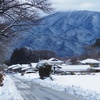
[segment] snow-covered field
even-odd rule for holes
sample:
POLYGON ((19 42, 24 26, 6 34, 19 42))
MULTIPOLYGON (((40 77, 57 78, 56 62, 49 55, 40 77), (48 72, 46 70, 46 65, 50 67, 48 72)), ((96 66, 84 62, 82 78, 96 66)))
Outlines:
MULTIPOLYGON (((51 88, 56 89, 60 91, 67 92, 71 94, 85 98, 89 100, 100 100, 100 74, 90 75, 52 75, 53 81, 52 80, 48 78, 44 80, 39 79, 39 77, 37 73, 33 73, 31 74, 26 74, 23 76, 22 76, 19 74, 14 74, 14 76, 23 80, 28 81, 36 82, 37 83, 51 88)), ((0 100, 23 100, 21 96, 20 96, 18 91, 17 91, 15 86, 13 82, 9 77, 10 76, 6 76, 4 83, 4 86, 2 87, 0 87, 0 100), (16 96, 17 95, 19 96, 16 96)))

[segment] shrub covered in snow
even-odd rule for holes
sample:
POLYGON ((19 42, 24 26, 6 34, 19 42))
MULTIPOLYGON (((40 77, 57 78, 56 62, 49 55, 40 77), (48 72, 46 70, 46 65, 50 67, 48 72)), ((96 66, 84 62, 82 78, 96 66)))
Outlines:
POLYGON ((45 64, 39 68, 39 75, 41 79, 44 79, 45 77, 49 77, 51 72, 51 65, 47 65, 45 64))

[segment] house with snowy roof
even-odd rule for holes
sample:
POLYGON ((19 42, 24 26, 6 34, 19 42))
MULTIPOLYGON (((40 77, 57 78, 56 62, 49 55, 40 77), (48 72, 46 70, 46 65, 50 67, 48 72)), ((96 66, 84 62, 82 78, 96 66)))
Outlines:
POLYGON ((64 63, 64 62, 56 58, 51 58, 47 60, 42 60, 37 63, 37 65, 38 67, 43 65, 43 64, 56 65, 60 65, 64 63))
POLYGON ((60 60, 56 58, 51 58, 47 60, 47 63, 51 65, 58 65, 61 64, 59 65, 63 64, 63 61, 60 60))
POLYGON ((99 61, 95 59, 86 59, 78 62, 82 63, 80 64, 86 65, 90 65, 92 67, 99 67, 100 63, 100 61, 99 61))
POLYGON ((19 72, 21 70, 22 66, 19 64, 14 64, 16 65, 12 65, 8 67, 7 72, 19 72))

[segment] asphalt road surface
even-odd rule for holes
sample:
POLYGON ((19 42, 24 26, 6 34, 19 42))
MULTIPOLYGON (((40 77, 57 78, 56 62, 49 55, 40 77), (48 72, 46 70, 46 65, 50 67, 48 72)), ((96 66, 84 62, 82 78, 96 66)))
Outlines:
POLYGON ((27 82, 23 80, 21 80, 17 78, 16 79, 13 75, 11 78, 12 78, 17 88, 21 95, 24 99, 25 100, 85 100, 85 99, 74 96, 68 93, 66 93, 59 91, 49 88, 42 86, 33 82, 27 82))

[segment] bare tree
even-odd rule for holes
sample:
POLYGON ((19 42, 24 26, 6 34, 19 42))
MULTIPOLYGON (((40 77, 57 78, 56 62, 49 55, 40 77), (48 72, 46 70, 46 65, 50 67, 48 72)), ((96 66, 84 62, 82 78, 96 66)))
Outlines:
POLYGON ((52 9, 51 4, 48 0, 0 0, 0 35, 6 36, 11 33, 14 32, 22 31, 30 27, 31 26, 32 26, 38 22, 40 18, 40 11, 44 12, 45 13, 49 13, 54 10, 52 9))
MULTIPOLYGON (((87 56, 89 58, 99 58, 99 52, 100 50, 98 46, 94 44, 92 45, 88 45, 84 47, 85 52, 85 56, 87 56)), ((82 55, 81 54, 81 56, 82 56, 82 55)))
POLYGON ((17 36, 16 34, 21 32, 23 31, 27 31, 30 27, 31 29, 34 25, 38 25, 38 24, 41 20, 41 18, 40 13, 43 12, 48 14, 52 12, 53 10, 51 6, 51 2, 50 4, 49 0, 0 0, 0 64, 5 58, 5 54, 9 48, 9 43, 11 40, 13 35, 17 36), (7 37, 9 36, 9 38, 5 38, 7 37))

